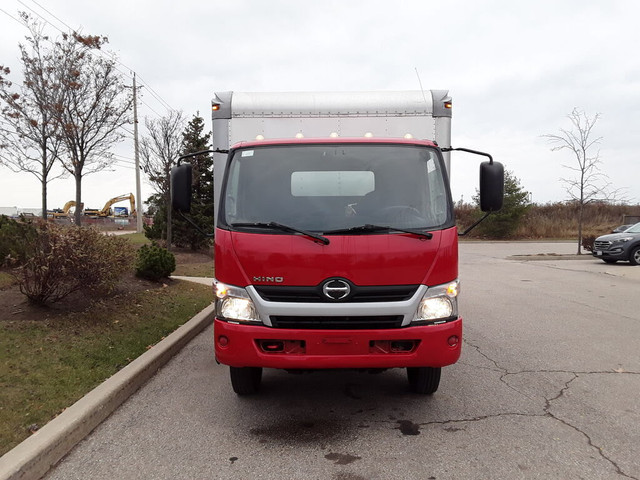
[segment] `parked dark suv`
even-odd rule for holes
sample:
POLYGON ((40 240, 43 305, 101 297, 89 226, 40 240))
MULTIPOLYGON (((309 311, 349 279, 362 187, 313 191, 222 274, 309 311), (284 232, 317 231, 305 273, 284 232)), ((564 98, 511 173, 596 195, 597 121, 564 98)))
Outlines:
POLYGON ((615 263, 619 260, 629 261, 633 265, 640 265, 640 223, 637 223, 623 232, 605 235, 596 238, 593 248, 593 256, 601 259, 607 263, 615 263))

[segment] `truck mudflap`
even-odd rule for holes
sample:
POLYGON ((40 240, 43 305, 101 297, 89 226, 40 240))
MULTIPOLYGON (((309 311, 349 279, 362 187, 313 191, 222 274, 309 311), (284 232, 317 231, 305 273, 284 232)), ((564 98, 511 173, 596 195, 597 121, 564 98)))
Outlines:
POLYGON ((390 368, 403 367, 443 367, 454 363, 460 358, 462 338, 462 317, 444 324, 379 330, 328 330, 280 329, 261 326, 239 325, 215 319, 214 324, 214 338, 216 358, 220 363, 235 367, 261 367, 287 369, 390 368))

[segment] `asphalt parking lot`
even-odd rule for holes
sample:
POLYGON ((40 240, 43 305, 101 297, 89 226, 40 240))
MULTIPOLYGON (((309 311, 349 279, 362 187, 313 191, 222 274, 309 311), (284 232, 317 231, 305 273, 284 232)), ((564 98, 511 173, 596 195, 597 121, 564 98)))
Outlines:
POLYGON ((157 374, 69 454, 46 478, 51 479, 221 479, 331 479, 336 480, 526 478, 591 479, 640 478, 640 400, 640 312, 638 308, 640 268, 624 264, 608 265, 591 257, 573 258, 575 243, 537 243, 473 242, 460 245, 461 310, 465 320, 463 357, 457 364, 444 369, 439 391, 430 398, 409 393, 403 371, 394 370, 375 375, 341 372, 292 375, 277 371, 266 371, 260 396, 239 398, 232 392, 226 367, 216 364, 212 355, 212 332, 210 327, 192 341, 157 374))

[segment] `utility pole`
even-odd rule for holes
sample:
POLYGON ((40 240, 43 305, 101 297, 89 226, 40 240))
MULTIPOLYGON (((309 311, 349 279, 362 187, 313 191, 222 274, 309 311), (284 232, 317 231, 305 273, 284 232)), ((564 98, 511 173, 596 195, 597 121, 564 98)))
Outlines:
POLYGON ((133 71, 133 102, 134 124, 134 156, 135 160, 136 182, 136 229, 137 233, 141 233, 143 230, 143 224, 142 220, 143 212, 141 196, 141 184, 140 173, 139 152, 138 131, 137 98, 136 75, 133 71))

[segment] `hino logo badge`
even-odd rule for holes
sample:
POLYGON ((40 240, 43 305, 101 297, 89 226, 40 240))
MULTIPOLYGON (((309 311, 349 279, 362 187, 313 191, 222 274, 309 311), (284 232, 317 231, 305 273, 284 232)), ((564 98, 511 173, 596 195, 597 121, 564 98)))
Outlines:
POLYGON ((345 281, 340 279, 332 279, 325 282, 322 287, 322 291, 325 296, 331 300, 341 300, 346 298, 351 292, 351 288, 349 284, 345 281))
POLYGON ((284 282, 284 278, 280 276, 253 276, 253 281, 256 282, 280 283, 284 282))

